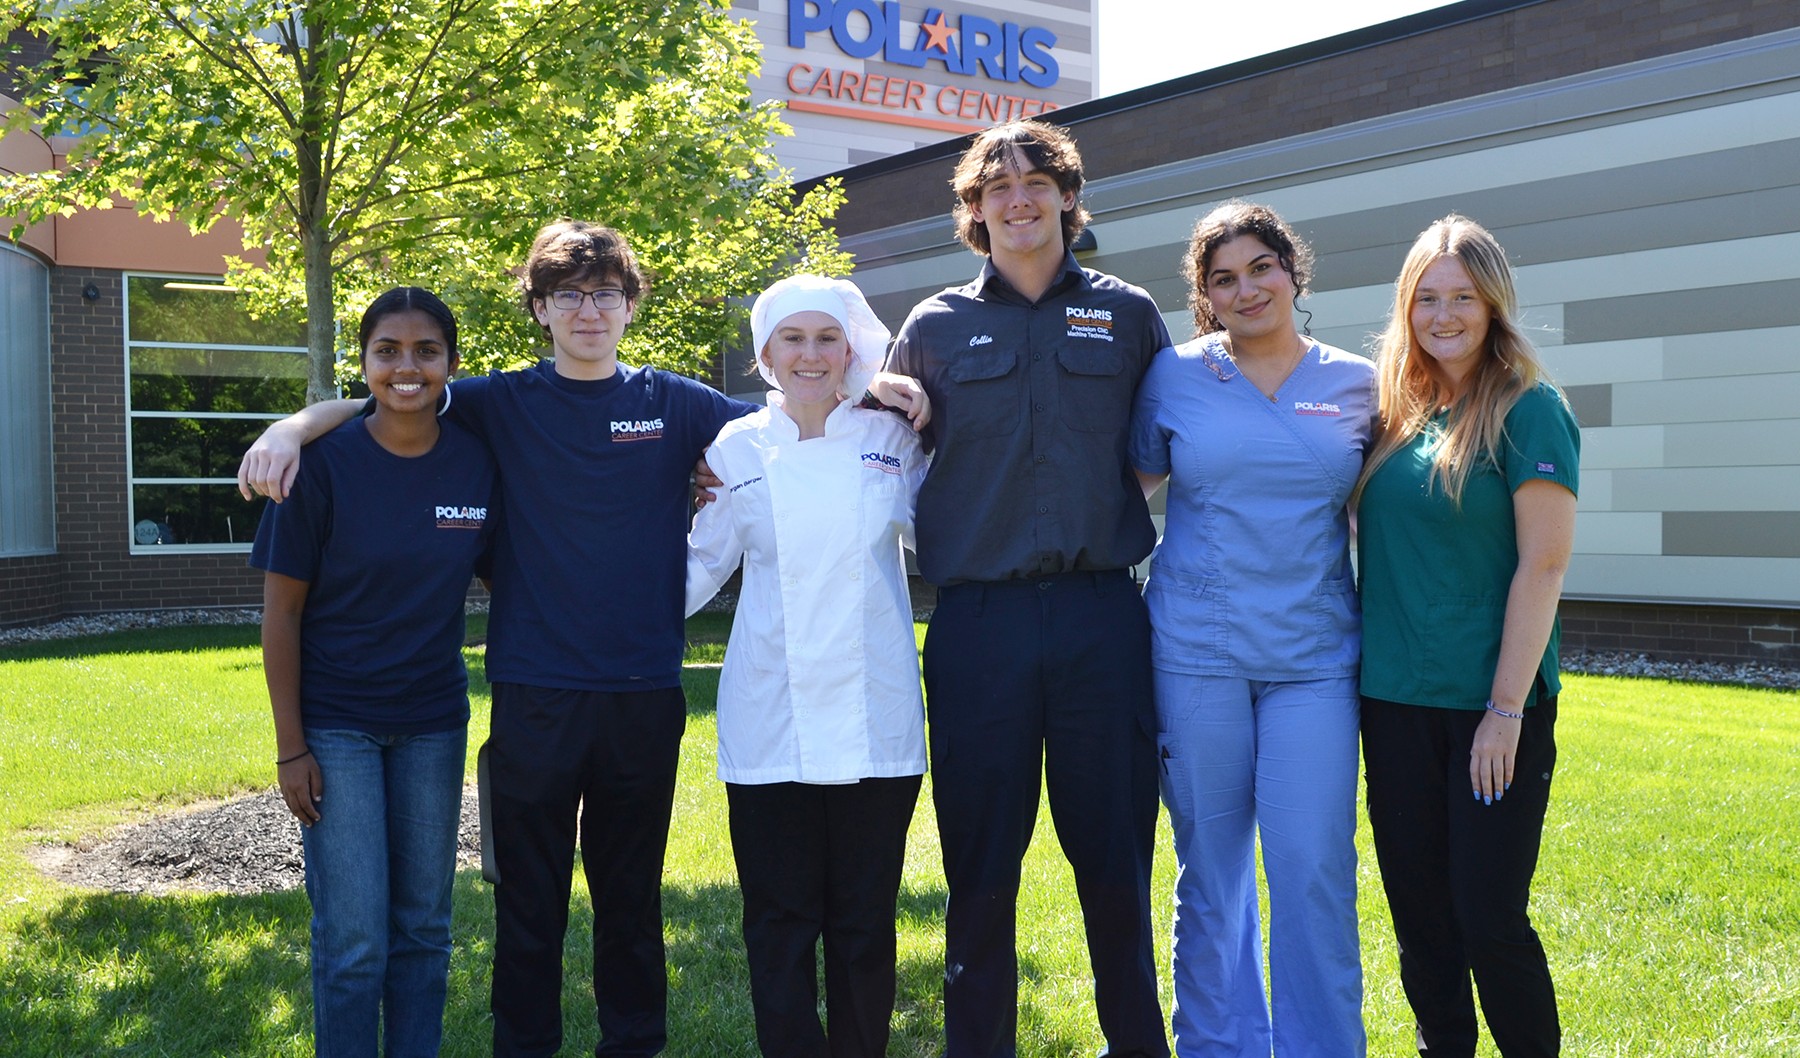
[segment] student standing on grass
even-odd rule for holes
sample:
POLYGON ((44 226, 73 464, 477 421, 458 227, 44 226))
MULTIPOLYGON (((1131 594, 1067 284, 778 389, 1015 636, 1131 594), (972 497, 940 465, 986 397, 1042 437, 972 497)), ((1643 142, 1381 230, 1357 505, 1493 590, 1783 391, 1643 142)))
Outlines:
POLYGON ((1377 351, 1381 428, 1356 498, 1365 634, 1361 675, 1363 748, 1372 832, 1400 951, 1401 980, 1416 1019, 1418 1052, 1431 1058, 1471 1058, 1477 1046, 1476 991, 1495 1045, 1505 1058, 1537 1058, 1560 1053, 1560 1025, 1547 958, 1528 917, 1529 886, 1537 863, 1556 756, 1554 733, 1559 689, 1557 604, 1572 545, 1579 457, 1578 425, 1519 328, 1512 270, 1494 236, 1472 221, 1453 214, 1430 226, 1411 247, 1397 281, 1392 314, 1377 351))
POLYGON ((488 543, 496 468, 477 439, 437 416, 447 380, 458 364, 455 318, 441 300, 422 288, 388 290, 366 309, 359 331, 363 370, 376 410, 321 437, 283 504, 265 507, 249 563, 266 571, 262 632, 265 671, 275 720, 278 779, 283 798, 302 826, 306 888, 310 902, 315 1048, 321 1058, 385 1054, 390 1058, 438 1054, 451 948, 452 893, 469 713, 463 657, 464 602, 478 557, 488 543))
POLYGON ((924 648, 933 788, 949 892, 946 932, 945 1013, 948 1058, 1007 1056, 1017 1053, 1016 907, 1023 857, 1032 837, 1042 775, 1060 843, 1073 869, 1087 935, 1099 1022, 1111 1056, 1168 1054, 1153 957, 1149 888, 1157 799, 1147 616, 1130 568, 1148 554, 1155 537, 1146 503, 1125 456, 1132 397, 1153 355, 1171 343, 1156 306, 1142 290, 1078 265, 1068 247, 1088 219, 1078 200, 1083 181, 1080 153, 1064 131, 1035 120, 992 127, 976 136, 953 173, 958 234, 985 262, 976 280, 920 302, 904 324, 889 360, 890 370, 919 378, 930 399, 933 419, 922 435, 935 452, 917 502, 919 571, 941 589, 924 648))
POLYGON ((1370 361, 1297 334, 1294 309, 1310 278, 1311 252, 1282 219, 1266 207, 1233 200, 1198 221, 1184 265, 1198 337, 1154 361, 1137 395, 1130 455, 1148 494, 1169 481, 1167 521, 1145 592, 1152 626, 1161 780, 1177 854, 1172 1026, 1176 1053, 1186 1058, 1358 1058, 1366 1052, 1356 897, 1355 805, 1358 753, 1359 610, 1351 571, 1347 504, 1373 435, 1376 378, 1370 361), (1265 989, 1256 873, 1258 833, 1269 890, 1271 995, 1265 989))
MULTIPOLYGON (((497 1058, 552 1056, 562 1043, 561 981, 574 853, 579 843, 593 907, 593 984, 602 1055, 654 1056, 668 1043, 660 887, 686 703, 680 684, 690 469, 725 423, 757 409, 679 375, 619 363, 617 347, 648 284, 621 233, 582 221, 559 221, 541 229, 521 270, 522 302, 552 344, 553 358, 534 367, 457 381, 451 415, 485 441, 497 460, 506 514, 496 538, 487 664, 493 695, 489 756, 496 866, 496 937, 491 1002, 497 1058)), ((240 468, 240 487, 281 499, 303 442, 356 412, 356 401, 316 404, 265 431, 240 468)), ((905 379, 882 389, 890 404, 910 401, 905 379)))
POLYGON ((925 461, 914 429, 895 415, 854 406, 885 354, 889 334, 851 282, 804 275, 777 281, 756 300, 751 317, 758 368, 772 387, 767 408, 729 424, 706 453, 711 470, 725 483, 697 518, 688 542, 687 611, 697 611, 743 563, 744 579, 720 680, 717 708, 720 777, 727 785, 732 843, 744 903, 743 923, 758 1044, 765 1058, 880 1058, 886 1054, 896 990, 895 911, 908 831, 926 762, 918 662, 902 549, 912 542, 912 512, 925 461), (815 949, 823 938, 826 1024, 819 1021, 815 949))

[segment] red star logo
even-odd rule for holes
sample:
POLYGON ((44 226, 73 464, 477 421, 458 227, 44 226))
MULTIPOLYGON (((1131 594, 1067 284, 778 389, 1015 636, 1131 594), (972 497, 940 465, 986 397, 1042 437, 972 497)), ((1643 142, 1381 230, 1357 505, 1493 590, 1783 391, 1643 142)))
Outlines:
POLYGON ((954 30, 947 22, 947 15, 940 9, 935 22, 921 22, 920 28, 929 38, 920 52, 928 52, 934 50, 949 54, 949 44, 954 30))

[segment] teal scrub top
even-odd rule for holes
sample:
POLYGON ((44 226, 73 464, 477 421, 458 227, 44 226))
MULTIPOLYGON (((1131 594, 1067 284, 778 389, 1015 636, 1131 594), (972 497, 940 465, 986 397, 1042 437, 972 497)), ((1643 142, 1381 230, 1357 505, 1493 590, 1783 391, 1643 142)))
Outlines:
POLYGON ((1372 439, 1376 410, 1374 367, 1366 358, 1309 340, 1303 358, 1271 399, 1237 371, 1216 333, 1158 354, 1145 376, 1135 402, 1129 455, 1134 468, 1150 474, 1170 474, 1164 534, 1154 553, 1145 596, 1152 623, 1153 663, 1164 671, 1268 681, 1300 681, 1355 676, 1359 654, 1359 616, 1350 561, 1346 504, 1372 439))
MULTIPOLYGON (((1577 492, 1580 443, 1578 425, 1558 391, 1545 382, 1521 398, 1506 417, 1500 466, 1487 460, 1470 471, 1459 508, 1430 480, 1431 450, 1445 421, 1443 416, 1380 466, 1364 488, 1358 508, 1358 544, 1365 640, 1361 679, 1363 696, 1406 704, 1478 710, 1485 706, 1498 660, 1507 598, 1518 563, 1512 494, 1528 480, 1549 480, 1577 492)), ((1560 692, 1557 664, 1561 626, 1553 626, 1539 669, 1544 695, 1560 692)))

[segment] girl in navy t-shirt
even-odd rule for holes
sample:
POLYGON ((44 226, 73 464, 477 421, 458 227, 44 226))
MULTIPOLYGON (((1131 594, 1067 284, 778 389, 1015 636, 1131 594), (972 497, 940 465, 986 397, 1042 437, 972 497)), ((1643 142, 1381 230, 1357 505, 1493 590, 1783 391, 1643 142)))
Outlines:
POLYGON ((280 790, 302 827, 307 891, 312 904, 312 960, 317 1055, 373 1055, 381 1035, 389 1057, 438 1053, 450 952, 451 901, 469 711, 463 660, 464 600, 477 560, 488 541, 495 466, 483 444, 438 417, 457 358, 455 317, 439 298, 412 286, 387 291, 368 307, 360 326, 363 371, 377 409, 338 428, 313 445, 285 502, 265 508, 249 563, 266 571, 262 641, 275 727, 280 790))

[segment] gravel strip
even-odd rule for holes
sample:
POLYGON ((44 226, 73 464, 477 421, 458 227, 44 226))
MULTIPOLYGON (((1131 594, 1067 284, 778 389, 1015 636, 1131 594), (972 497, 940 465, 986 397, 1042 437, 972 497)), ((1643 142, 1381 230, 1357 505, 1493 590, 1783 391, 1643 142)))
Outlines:
MULTIPOLYGON (((1800 667, 1751 661, 1730 663, 1656 658, 1646 654, 1625 652, 1579 652, 1562 658, 1563 671, 1588 674, 1648 677, 1706 683, 1719 683, 1800 690, 1800 667)), ((116 612, 72 617, 37 625, 0 630, 0 646, 37 642, 140 628, 176 625, 255 624, 261 620, 260 608, 213 608, 203 609, 116 612)), ((736 602, 736 593, 722 590, 704 609, 709 612, 731 612, 736 602)), ((916 605, 915 620, 929 620, 931 607, 916 605)), ((470 606, 470 612, 484 612, 487 604, 481 602, 470 606)))
POLYGON ((1732 663, 1660 659, 1648 655, 1625 652, 1579 652, 1562 658, 1562 671, 1587 674, 1646 677, 1704 683, 1735 684, 1753 687, 1800 689, 1800 668, 1750 661, 1732 663))

